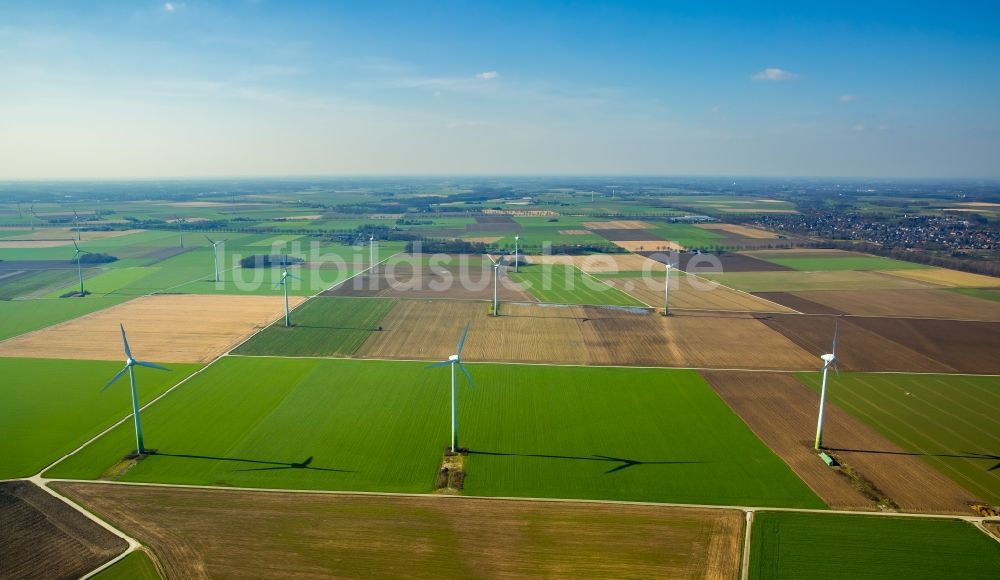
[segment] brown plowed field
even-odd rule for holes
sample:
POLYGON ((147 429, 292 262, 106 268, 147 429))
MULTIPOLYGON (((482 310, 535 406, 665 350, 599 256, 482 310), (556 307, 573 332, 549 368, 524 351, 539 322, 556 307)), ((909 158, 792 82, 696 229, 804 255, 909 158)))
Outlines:
POLYGON ((23 579, 78 578, 123 552, 127 547, 127 543, 87 518, 67 504, 27 481, 0 482, 0 578, 23 579))
POLYGON ((391 497, 209 490, 60 483, 56 487, 153 548, 171 578, 405 577, 412 578, 473 577, 736 578, 739 571, 743 519, 742 512, 671 507, 498 500, 445 497, 391 497))
MULTIPOLYGON (((788 267, 758 259, 746 255, 729 253, 723 254, 705 254, 682 253, 669 258, 683 270, 688 270, 689 265, 704 268, 710 265, 706 258, 712 256, 719 260, 721 272, 752 272, 775 271, 792 271, 788 267)), ((655 256, 653 252, 640 252, 643 255, 662 262, 667 261, 665 256, 655 256)))
POLYGON ((685 247, 675 242, 654 239, 652 240, 646 240, 636 241, 632 240, 628 241, 617 240, 612 242, 617 246, 627 251, 632 252, 657 251, 662 252, 683 251, 685 247))
MULTIPOLYGON (((380 297, 479 300, 493 301, 493 267, 489 261, 477 256, 465 266, 457 264, 431 266, 425 263, 417 265, 409 262, 399 262, 382 265, 374 274, 366 273, 355 277, 322 294, 328 296, 380 297)), ((503 275, 501 279, 500 297, 501 301, 521 301, 532 302, 537 301, 518 284, 503 275)))
MULTIPOLYGON (((841 370, 853 371, 956 372, 951 367, 935 360, 929 359, 918 352, 857 324, 858 318, 841 318, 839 344, 837 353, 841 370)), ((834 317, 795 315, 771 315, 760 317, 763 323, 782 334, 804 350, 815 355, 811 366, 818 368, 822 363, 818 357, 830 350, 835 325, 834 317)))
POLYGON ((816 293, 796 293, 774 292, 755 292, 753 295, 782 305, 804 314, 830 314, 835 315, 843 314, 845 313, 829 306, 807 299, 806 296, 811 296, 816 293))
MULTIPOLYGON (((701 372, 703 375, 713 388, 765 443, 780 456, 831 507, 845 509, 874 509, 874 504, 852 488, 845 477, 827 467, 813 449, 819 396, 792 376, 761 373, 701 372)), ((907 453, 852 416, 828 402, 824 425, 824 447, 857 472, 905 511, 971 514, 970 504, 976 501, 968 492, 912 454, 907 453)))
MULTIPOLYGON (((159 362, 198 363, 208 362, 283 314, 283 298, 278 296, 155 295, 143 297, 34 332, 0 342, 0 356, 13 357, 85 359, 96 360, 124 360, 119 323, 123 323, 128 334, 130 344, 138 359, 159 362)), ((303 297, 289 297, 289 304, 293 307, 303 301, 303 297)))
MULTIPOLYGON (((694 285, 695 277, 681 276, 671 276, 670 301, 670 308, 680 310, 738 311, 767 312, 793 312, 788 307, 716 284, 709 288, 701 288, 705 285, 694 285)), ((662 308, 664 299, 663 278, 617 277, 615 278, 601 278, 611 285, 654 307, 662 308)))
POLYGON ((471 322, 470 333, 464 354, 469 360, 508 362, 537 362, 579 364, 802 370, 814 367, 814 357, 798 348, 791 341, 749 316, 662 316, 648 312, 636 313, 614 308, 586 307, 555 307, 525 304, 503 304, 500 317, 489 316, 485 304, 406 300, 400 302, 382 321, 383 331, 372 334, 357 354, 363 357, 399 359, 442 359, 451 354, 466 322, 471 322))
POLYGON ((858 315, 875 316, 918 317, 967 320, 1000 321, 1000 302, 980 299, 941 289, 909 289, 896 291, 888 290, 846 291, 820 291, 793 293, 794 296, 826 306, 835 313, 840 312, 858 315))
POLYGON ((852 318, 853 323, 877 334, 886 339, 902 345, 944 366, 952 368, 953 372, 979 374, 1000 374, 1000 323, 990 322, 965 322, 942 320, 867 318, 852 318))

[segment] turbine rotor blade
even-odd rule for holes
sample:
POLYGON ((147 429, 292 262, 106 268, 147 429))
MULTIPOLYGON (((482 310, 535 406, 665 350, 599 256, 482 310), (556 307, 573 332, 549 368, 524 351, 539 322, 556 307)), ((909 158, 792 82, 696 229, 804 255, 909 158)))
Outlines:
POLYGON ((475 387, 474 381, 473 381, 471 376, 467 369, 462 363, 458 362, 457 364, 459 368, 465 376, 470 386, 471 387, 475 387))
POLYGON ((130 368, 127 364, 126 366, 119 371, 101 390, 100 392, 104 392, 111 386, 130 368))
POLYGON ((78 253, 81 251, 77 244, 75 240, 73 240, 73 244, 75 248, 78 253))
POLYGON ((835 331, 833 339, 831 354, 836 355, 836 349, 838 340, 839 330, 839 323, 840 321, 838 317, 835 326, 835 331))
POLYGON ((170 371, 171 369, 161 365, 154 363, 142 361, 136 361, 135 363, 136 365, 154 369, 166 371, 170 371))
POLYGON ((122 336, 124 348, 126 354, 129 359, 133 359, 130 349, 129 344, 127 341, 126 335, 124 329, 123 324, 120 323, 121 334, 122 336))
POLYGON ((425 367, 426 369, 437 368, 445 366, 451 364, 450 360, 440 362, 431 364, 425 367))
POLYGON ((456 354, 460 355, 462 351, 468 332, 470 323, 468 321, 464 330, 457 347, 457 352, 456 354))
POLYGON ((300 277, 290 273, 289 272, 286 276, 294 279, 301 280, 303 279, 300 277))

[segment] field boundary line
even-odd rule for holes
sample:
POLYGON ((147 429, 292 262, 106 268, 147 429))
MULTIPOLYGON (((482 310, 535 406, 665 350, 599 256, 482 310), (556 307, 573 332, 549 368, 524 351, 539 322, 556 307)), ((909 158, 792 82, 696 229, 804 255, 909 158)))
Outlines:
POLYGON ((750 509, 745 511, 745 525, 740 573, 741 580, 748 580, 749 576, 750 550, 751 546, 751 536, 754 514, 754 510, 750 509))
MULTIPOLYGON (((484 364, 563 367, 598 368, 647 369, 706 371, 753 373, 781 373, 785 374, 800 373, 820 373, 816 368, 803 369, 763 369, 741 368, 688 367, 668 366, 624 365, 607 365, 574 363, 468 360, 469 364, 484 364)), ((422 363, 437 362, 436 359, 421 359, 345 356, 309 356, 275 355, 261 354, 257 355, 241 354, 230 354, 227 356, 251 358, 270 358, 320 360, 348 360, 394 362, 409 362, 422 363)), ((891 371, 845 371, 845 374, 910 375, 937 376, 999 377, 1000 374, 953 373, 929 372, 891 371)))
POLYGON ((427 493, 299 489, 265 488, 143 482, 50 478, 39 478, 47 483, 68 483, 119 486, 154 487, 217 491, 332 495, 370 497, 396 497, 430 499, 442 501, 482 501, 597 504, 734 511, 777 512, 853 515, 877 517, 899 517, 904 518, 958 520, 970 522, 994 522, 996 518, 992 517, 960 514, 926 512, 841 510, 812 508, 701 504, 602 499, 499 496, 453 495, 427 493))

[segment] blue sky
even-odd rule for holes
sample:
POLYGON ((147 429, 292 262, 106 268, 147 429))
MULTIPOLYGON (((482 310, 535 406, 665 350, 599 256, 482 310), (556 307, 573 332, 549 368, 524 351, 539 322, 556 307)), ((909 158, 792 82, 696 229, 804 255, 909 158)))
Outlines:
POLYGON ((7 2, 0 3, 0 178, 175 177, 254 175, 423 174, 609 174, 948 177, 1000 178, 1000 2, 839 2, 822 7, 805 2, 492 2, 305 2, 262 0, 147 2, 7 2))

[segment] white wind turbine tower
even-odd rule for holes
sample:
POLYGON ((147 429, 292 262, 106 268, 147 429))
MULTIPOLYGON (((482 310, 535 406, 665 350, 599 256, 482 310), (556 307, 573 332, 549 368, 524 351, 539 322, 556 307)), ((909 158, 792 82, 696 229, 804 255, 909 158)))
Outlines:
POLYGON ((288 297, 288 284, 287 279, 290 278, 301 280, 301 278, 289 273, 287 269, 287 265, 283 265, 284 267, 281 277, 278 284, 282 286, 284 290, 285 326, 290 328, 290 315, 288 297))
POLYGON ((666 271, 666 278, 664 290, 664 304, 663 315, 668 317, 669 313, 669 290, 670 282, 671 270, 674 266, 670 263, 669 258, 665 265, 666 271))
POLYGON ((85 296, 81 262, 82 254, 89 254, 92 252, 85 251, 80 249, 76 243, 76 241, 72 241, 75 248, 74 258, 77 262, 79 282, 80 288, 79 293, 81 297, 85 296))
POLYGON ((214 267, 215 281, 217 284, 220 280, 218 252, 217 246, 222 242, 220 241, 214 241, 207 236, 205 237, 213 247, 214 267))
POLYGON ((494 271, 494 284, 493 307, 493 316, 498 316, 499 301, 499 297, 498 293, 499 289, 499 277, 500 269, 503 265, 503 256, 501 255, 493 265, 494 271))
POLYGON ((374 274, 376 265, 375 260, 375 238, 374 234, 370 234, 370 263, 371 273, 374 274))
POLYGON ((520 236, 515 234, 515 244, 514 261, 515 273, 519 271, 519 256, 518 258, 519 250, 519 242, 520 236))
POLYGON ((835 327, 831 353, 822 355, 821 358, 824 362, 822 370, 821 396, 819 405, 817 427, 815 442, 815 449, 819 451, 822 447, 822 437, 826 394, 828 378, 828 371, 832 366, 839 376, 839 369, 837 365, 836 349, 839 331, 839 319, 835 327))
POLYGON ((140 366, 167 371, 171 370, 166 367, 154 363, 135 360, 131 352, 125 333, 123 325, 120 324, 121 333, 126 357, 125 367, 121 370, 102 388, 101 392, 105 391, 113 384, 127 371, 130 377, 132 409, 136 434, 137 450, 137 454, 141 456, 147 454, 144 446, 139 413, 139 405, 136 387, 134 366, 140 366))
POLYGON ((451 365, 451 449, 452 453, 457 453, 459 449, 458 442, 457 414, 456 393, 456 367, 462 371, 469 383, 470 387, 474 386, 471 376, 461 361, 461 354, 463 347, 469 328, 468 322, 458 343, 456 354, 450 355, 448 360, 430 365, 426 368, 433 368, 451 365))

